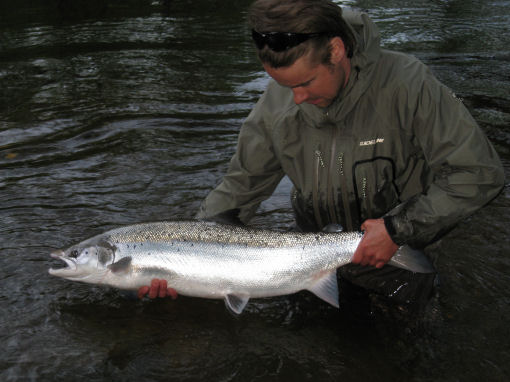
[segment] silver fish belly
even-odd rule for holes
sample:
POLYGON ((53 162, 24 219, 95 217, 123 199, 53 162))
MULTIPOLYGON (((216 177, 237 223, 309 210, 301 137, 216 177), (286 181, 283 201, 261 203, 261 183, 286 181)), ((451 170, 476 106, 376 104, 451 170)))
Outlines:
MULTIPOLYGON (((84 241, 63 251, 54 252, 52 256, 67 262, 68 268, 50 269, 50 274, 72 280, 107 285, 123 289, 137 289, 141 286, 148 285, 153 278, 166 279, 169 285, 183 295, 210 298, 224 298, 229 309, 236 313, 241 313, 251 297, 267 297, 289 294, 306 289, 338 308, 338 290, 335 269, 349 262, 362 237, 362 233, 303 233, 270 231, 206 222, 187 222, 165 222, 145 223, 114 229, 84 241)), ((434 272, 433 268, 422 253, 416 253, 409 249, 397 254, 392 261, 394 265, 417 272, 434 272)))

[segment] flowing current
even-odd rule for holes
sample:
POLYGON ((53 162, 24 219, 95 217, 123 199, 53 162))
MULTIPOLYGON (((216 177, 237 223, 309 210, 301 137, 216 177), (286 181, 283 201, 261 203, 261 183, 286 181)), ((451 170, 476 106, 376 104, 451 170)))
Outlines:
MULTIPOLYGON (((0 381, 286 381, 449 380, 507 380, 510 375, 509 327, 510 307, 510 189, 507 185, 497 200, 462 223, 432 248, 439 258, 440 290, 421 321, 391 320, 347 300, 338 311, 306 292, 270 299, 254 299, 239 318, 232 318, 221 301, 181 297, 177 300, 138 301, 117 290, 70 282, 49 276, 46 270, 55 264, 48 253, 112 228, 140 222, 192 218, 206 194, 219 182, 234 151, 239 127, 269 80, 256 59, 246 22, 247 0, 180 0, 158 1, 132 0, 0 1, 0 220, 0 381)), ((510 1, 422 0, 360 1, 343 2, 368 13, 380 28, 383 46, 418 56, 460 97, 495 146, 510 176, 510 1)), ((292 223, 288 180, 284 179, 273 197, 264 203, 252 224, 260 228, 287 229, 292 223)))

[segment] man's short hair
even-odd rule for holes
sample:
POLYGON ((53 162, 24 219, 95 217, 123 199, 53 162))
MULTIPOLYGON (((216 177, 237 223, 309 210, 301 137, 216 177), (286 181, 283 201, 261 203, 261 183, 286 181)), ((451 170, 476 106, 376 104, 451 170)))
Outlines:
POLYGON ((249 23, 254 30, 261 33, 274 32, 313 33, 321 33, 321 35, 310 39, 296 46, 281 52, 276 52, 270 49, 267 45, 258 50, 259 59, 264 63, 276 68, 290 66, 299 58, 306 55, 310 52, 314 62, 329 65, 331 58, 331 47, 329 43, 330 38, 334 36, 340 37, 344 44, 347 56, 352 58, 356 45, 356 40, 352 29, 342 17, 342 9, 336 4, 329 0, 256 0, 252 5, 248 15, 249 23))

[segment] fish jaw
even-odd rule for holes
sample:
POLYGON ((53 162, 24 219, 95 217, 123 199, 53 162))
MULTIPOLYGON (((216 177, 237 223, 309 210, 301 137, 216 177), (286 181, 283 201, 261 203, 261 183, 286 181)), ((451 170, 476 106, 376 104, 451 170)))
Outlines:
POLYGON ((61 268, 50 268, 48 272, 51 275, 74 281, 78 281, 95 284, 102 284, 107 272, 108 271, 94 268, 81 264, 78 264, 74 258, 71 258, 66 255, 65 251, 61 250, 57 250, 50 254, 51 257, 63 261, 68 266, 61 268))
POLYGON ((49 274, 59 277, 66 278, 75 275, 77 272, 77 266, 76 262, 72 259, 66 256, 64 250, 58 250, 51 253, 50 256, 53 258, 58 259, 66 263, 67 267, 61 268, 49 268, 49 274))

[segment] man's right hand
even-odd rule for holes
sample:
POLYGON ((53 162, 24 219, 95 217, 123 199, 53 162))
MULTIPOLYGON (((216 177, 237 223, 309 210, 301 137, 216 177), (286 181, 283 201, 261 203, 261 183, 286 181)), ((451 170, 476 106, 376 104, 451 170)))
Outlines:
POLYGON ((163 298, 169 296, 175 300, 178 295, 176 290, 167 286, 167 281, 159 279, 153 279, 150 286, 143 286, 138 289, 138 298, 142 299, 147 294, 149 298, 153 299, 157 297, 163 298))

